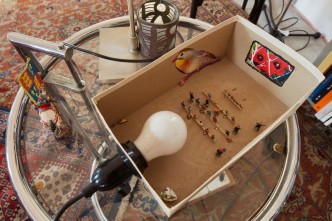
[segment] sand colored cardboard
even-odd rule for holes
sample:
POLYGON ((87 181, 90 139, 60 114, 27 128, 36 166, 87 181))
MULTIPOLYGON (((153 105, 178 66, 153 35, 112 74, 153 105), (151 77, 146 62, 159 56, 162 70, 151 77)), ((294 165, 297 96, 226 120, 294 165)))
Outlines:
POLYGON ((321 73, 311 64, 291 49, 243 18, 236 16, 222 23, 177 47, 160 58, 111 88, 94 97, 93 101, 106 127, 119 143, 129 140, 134 141, 139 135, 145 121, 150 115, 158 111, 167 110, 178 113, 185 121, 188 129, 188 138, 183 148, 178 152, 172 155, 157 158, 149 162, 149 167, 141 175, 143 180, 164 211, 169 216, 177 211, 210 182, 242 156, 292 114, 305 100, 313 90, 323 79, 321 73), (295 67, 292 73, 281 87, 269 80, 245 62, 246 57, 253 41, 259 42, 287 61, 295 67), (184 86, 180 87, 178 83, 183 76, 175 67, 172 61, 179 51, 185 48, 203 49, 213 53, 222 59, 218 62, 206 67, 192 76, 184 86), (193 104, 187 103, 190 90, 203 102, 205 101, 203 91, 211 93, 213 99, 236 119, 235 123, 226 118, 218 117, 218 123, 223 128, 231 131, 235 125, 240 125, 241 129, 238 135, 230 134, 232 142, 228 142, 225 136, 217 130, 213 130, 215 126, 206 115, 199 113, 199 108, 193 104), (216 138, 215 143, 210 139, 192 119, 186 119, 187 113, 181 106, 182 101, 191 106, 192 110, 216 138), (174 190, 178 197, 177 201, 170 203, 164 203, 158 195, 167 187, 174 190), (229 91, 242 105, 243 109, 239 110, 231 101, 224 96, 223 90, 229 91), (226 152, 219 158, 214 155, 217 148, 225 148, 226 152), (255 132, 254 127, 257 122, 262 122, 265 126, 255 132), (125 118, 129 121, 124 124, 116 124, 121 118, 125 118))

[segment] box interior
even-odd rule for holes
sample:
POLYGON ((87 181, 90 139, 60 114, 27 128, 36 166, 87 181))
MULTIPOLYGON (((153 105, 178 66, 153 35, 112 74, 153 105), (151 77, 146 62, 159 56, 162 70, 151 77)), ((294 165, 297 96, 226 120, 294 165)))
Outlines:
MULTIPOLYGON (((139 135, 144 123, 152 113, 165 110, 172 111, 180 115, 185 121, 188 131, 187 141, 181 150, 173 155, 160 157, 148 162, 149 166, 144 172, 144 178, 157 194, 164 191, 167 186, 173 189, 178 196, 178 200, 170 203, 166 202, 167 207, 171 208, 188 197, 210 179, 237 154, 250 143, 271 124, 278 120, 293 106, 298 105, 298 100, 307 94, 307 89, 297 89, 291 97, 288 92, 296 85, 296 80, 289 79, 282 88, 274 84, 244 62, 253 40, 257 40, 263 44, 269 45, 268 41, 254 32, 248 29, 242 24, 233 19, 218 29, 216 28, 208 34, 199 35, 195 39, 178 47, 136 73, 95 98, 95 102, 100 113, 119 142, 134 141, 139 135), (188 46, 195 49, 202 49, 213 53, 222 59, 218 62, 206 67, 192 76, 182 88, 177 84, 184 75, 178 71, 172 61, 180 50, 188 46), (202 92, 211 93, 214 100, 235 119, 235 123, 220 114, 217 118, 217 122, 220 127, 231 132, 229 136, 231 143, 219 130, 215 130, 215 124, 205 115, 200 113, 198 105, 188 102, 190 90, 194 93, 195 98, 200 98, 201 103, 205 103, 205 97, 202 92), (187 119, 187 113, 181 105, 181 101, 191 108, 192 112, 216 138, 215 143, 207 136, 193 119, 187 119), (240 111, 224 94, 224 90, 229 91, 243 107, 240 111), (220 157, 215 157, 217 148, 227 149, 220 157), (265 125, 258 132, 254 128, 257 121, 265 125), (235 126, 240 126, 240 130, 236 136, 232 131, 235 126), (117 122, 123 118, 128 119, 127 123, 119 124, 117 122), (278 94, 277 98, 274 94, 278 94)), ((308 85, 316 84, 317 78, 308 76, 308 80, 301 78, 297 83, 312 82, 308 85)), ((207 110, 217 110, 211 102, 207 110)), ((296 71, 302 71, 303 67, 296 67, 296 71)), ((272 46, 272 50, 279 51, 278 47, 272 46)), ((284 57, 292 62, 293 57, 284 57)))

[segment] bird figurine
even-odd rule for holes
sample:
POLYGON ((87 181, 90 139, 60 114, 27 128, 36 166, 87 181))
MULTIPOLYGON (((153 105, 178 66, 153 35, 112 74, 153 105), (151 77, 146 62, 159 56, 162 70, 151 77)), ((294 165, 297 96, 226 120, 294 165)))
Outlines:
POLYGON ((202 50, 197 50, 190 48, 185 48, 179 52, 177 56, 173 61, 175 63, 175 67, 181 72, 187 75, 178 83, 182 86, 184 86, 185 82, 195 73, 199 71, 208 65, 212 64, 220 60, 220 58, 218 58, 213 54, 209 52, 202 50))

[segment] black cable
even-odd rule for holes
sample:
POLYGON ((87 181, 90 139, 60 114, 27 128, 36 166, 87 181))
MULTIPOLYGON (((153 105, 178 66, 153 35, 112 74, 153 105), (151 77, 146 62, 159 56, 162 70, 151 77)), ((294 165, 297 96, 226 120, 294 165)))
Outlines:
MULTIPOLYGON (((309 35, 308 37, 307 35, 308 39, 306 43, 303 47, 300 48, 295 50, 295 51, 299 51, 302 50, 307 47, 310 42, 310 38, 311 39, 309 35)), ((291 30, 290 33, 300 31, 306 33, 308 35, 310 34, 306 31, 304 30, 299 30, 301 29, 297 30, 291 30)))
MULTIPOLYGON (((274 21, 280 17, 284 9, 284 0, 282 2, 282 7, 277 17, 273 18, 271 17, 271 21, 273 19, 274 21)), ((265 27, 268 26, 269 23, 268 23, 264 25, 262 29, 263 29, 267 28, 265 27)))
POLYGON ((117 58, 111 57, 94 52, 86 49, 81 48, 77 46, 64 42, 62 42, 65 46, 69 46, 68 47, 85 53, 90 54, 94 56, 108 60, 110 60, 119 62, 123 62, 140 63, 145 63, 154 61, 156 59, 127 59, 117 58))
POLYGON ((62 208, 58 211, 53 220, 54 221, 58 221, 66 210, 72 205, 79 200, 84 197, 83 193, 81 191, 81 193, 68 201, 64 204, 62 208))
MULTIPOLYGON (((94 52, 89 50, 85 49, 79 47, 66 42, 62 42, 65 46, 69 46, 68 47, 85 53, 101 58, 108 60, 110 60, 120 62, 140 63, 145 63, 152 62, 156 59, 126 59, 111 57, 94 52)), ((176 31, 179 38, 181 42, 179 43, 183 43, 185 41, 182 35, 177 31, 176 31)))
POLYGON ((299 19, 296 17, 292 17, 288 18, 280 22, 280 24, 287 21, 294 19, 296 20, 291 24, 285 27, 279 28, 282 29, 286 29, 291 27, 298 23, 299 19))
MULTIPOLYGON (((285 43, 284 38, 284 37, 299 36, 306 36, 309 38, 308 39, 304 46, 300 48, 295 50, 295 51, 299 51, 302 50, 307 47, 310 42, 310 34, 306 31, 301 29, 295 30, 290 30, 289 33, 291 33, 287 36, 284 35, 280 32, 278 27, 276 27, 275 20, 283 13, 284 9, 284 0, 282 2, 282 8, 279 14, 276 18, 273 19, 272 10, 272 4, 271 0, 269 0, 270 5, 269 10, 270 15, 271 19, 272 26, 273 32, 274 30, 273 36, 277 37, 278 39, 284 43, 285 43), (303 32, 307 35, 302 35, 290 34, 293 32, 303 32)), ((278 22, 278 26, 282 23, 294 19, 296 20, 291 24, 285 27, 279 29, 282 30, 287 29, 293 26, 298 23, 299 19, 298 18, 293 16, 289 18, 281 20, 278 22)), ((262 28, 265 29, 267 25, 270 25, 270 22, 268 18, 266 19, 268 20, 267 24, 262 28)), ((319 38, 315 36, 313 36, 316 38, 319 38)), ((270 33, 271 35, 271 31, 270 29, 270 33)), ((267 13, 266 16, 268 17, 267 13)))
POLYGON ((273 18, 272 6, 272 2, 273 1, 269 0, 269 4, 270 4, 269 10, 271 18, 272 27, 275 28, 276 28, 276 25, 273 18))

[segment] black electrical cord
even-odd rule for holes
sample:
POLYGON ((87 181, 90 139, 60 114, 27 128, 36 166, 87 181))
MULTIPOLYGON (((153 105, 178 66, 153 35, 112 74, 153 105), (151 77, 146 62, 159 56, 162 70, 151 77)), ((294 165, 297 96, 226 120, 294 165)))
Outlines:
POLYGON ((68 201, 64 204, 62 208, 58 211, 53 220, 53 221, 57 221, 60 220, 60 219, 63 214, 68 208, 79 200, 84 197, 83 193, 81 191, 81 193, 68 201))
MULTIPOLYGON (((269 11, 271 19, 271 21, 268 19, 268 23, 262 27, 265 29, 268 25, 271 29, 271 27, 276 28, 275 22, 277 18, 278 18, 283 14, 284 8, 284 0, 282 2, 282 6, 281 10, 276 18, 273 18, 272 9, 272 4, 271 0, 269 0, 269 11), (271 22, 272 23, 272 26, 270 24, 269 22, 271 22)), ((278 22, 278 26, 282 23, 286 22, 287 21, 296 19, 295 20, 295 21, 289 25, 285 27, 280 28, 280 30, 286 29, 291 27, 298 23, 299 19, 298 18, 293 16, 294 17, 292 17, 285 19, 282 20, 278 22)), ((292 30, 288 31, 291 33, 296 32, 303 32, 308 35, 308 39, 304 46, 298 49, 294 49, 295 51, 299 51, 302 50, 307 47, 310 42, 311 38, 309 37, 311 37, 307 31, 300 29, 296 30, 292 30)), ((273 31, 278 33, 278 39, 284 43, 284 37, 291 37, 291 35, 287 36, 284 36, 279 30, 275 30, 273 31), (281 37, 280 35, 281 33, 281 37)), ((319 38, 315 36, 314 36, 314 38, 319 38)), ((305 36, 304 34, 303 36, 305 36)))
MULTIPOLYGON (((64 45, 69 47, 70 48, 86 53, 103 59, 121 62, 139 63, 145 63, 152 62, 156 59, 125 59, 112 57, 104 55, 76 46, 66 42, 62 42, 63 44, 64 45)), ((185 41, 183 37, 179 32, 180 31, 176 31, 176 33, 182 43, 185 41)))
MULTIPOLYGON (((308 39, 306 43, 303 47, 300 48, 295 50, 295 51, 299 51, 302 50, 307 47, 307 46, 310 42, 310 36, 308 36, 308 39)), ((309 34, 307 31, 303 30, 299 30, 301 29, 297 30, 291 30, 290 33, 295 32, 304 32, 305 34, 309 34)))
POLYGON ((282 29, 286 29, 291 27, 298 23, 299 19, 296 17, 292 17, 285 19, 281 21, 281 23, 294 19, 295 19, 295 21, 289 25, 285 27, 280 28, 282 29))
POLYGON ((108 60, 110 60, 119 62, 123 62, 140 63, 145 63, 154 61, 156 59, 126 59, 111 57, 94 52, 86 49, 81 48, 77 46, 65 42, 61 42, 66 46, 68 46, 68 47, 85 53, 90 54, 94 56, 108 60))
MULTIPOLYGON (((278 19, 281 15, 284 9, 284 0, 282 2, 282 7, 278 15, 279 16, 274 17, 276 18, 271 17, 271 20, 276 21, 276 19, 278 19)), ((268 25, 268 23, 264 25, 262 29, 265 29, 268 25)))
MULTIPOLYGON (((134 175, 139 176, 139 174, 136 169, 124 153, 120 152, 112 158, 103 160, 95 169, 91 177, 90 182, 86 186, 82 188, 80 194, 68 201, 57 213, 53 221, 58 221, 66 209, 83 197, 89 198, 98 191, 106 191, 114 189, 119 188, 119 193, 123 196, 127 195, 131 190, 131 188, 128 182, 129 178, 134 175)), ((128 141, 122 144, 122 146, 125 150, 129 156, 135 163, 135 164, 142 173, 147 166, 147 163, 143 156, 139 150, 132 141, 128 141)))

